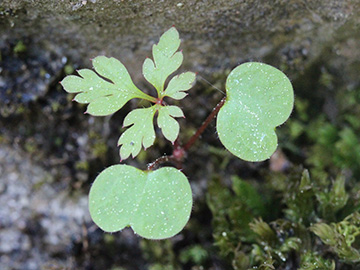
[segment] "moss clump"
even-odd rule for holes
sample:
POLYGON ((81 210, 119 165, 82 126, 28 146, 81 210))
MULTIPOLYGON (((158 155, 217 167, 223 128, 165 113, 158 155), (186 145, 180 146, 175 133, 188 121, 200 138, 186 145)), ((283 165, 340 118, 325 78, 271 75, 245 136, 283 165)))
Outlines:
POLYGON ((153 241, 142 239, 140 243, 140 246, 143 251, 143 255, 145 259, 149 262, 149 270, 177 270, 181 269, 179 264, 177 262, 172 243, 170 240, 158 241, 153 241))
POLYGON ((336 223, 332 223, 329 225, 323 222, 313 225, 310 229, 313 233, 317 235, 325 245, 330 246, 333 252, 337 254, 339 258, 349 263, 360 263, 360 253, 359 249, 360 240, 356 238, 360 233, 360 216, 359 212, 355 212, 348 216, 342 221, 336 223))
POLYGON ((262 194, 274 194, 273 200, 265 200, 257 189, 251 188, 249 192, 242 186, 240 194, 237 188, 247 182, 233 177, 232 189, 228 189, 219 181, 213 181, 209 188, 208 203, 213 215, 214 238, 222 256, 230 262, 234 269, 249 269, 255 267, 262 269, 333 269, 335 262, 347 269, 360 258, 356 249, 357 244, 360 240, 356 238, 360 232, 359 213, 355 211, 346 217, 350 209, 359 209, 360 205, 357 201, 358 187, 350 193, 346 192, 344 176, 340 175, 334 180, 312 179, 306 169, 300 175, 298 171, 288 175, 282 174, 272 174, 268 176, 262 187, 262 194), (273 211, 278 208, 282 211, 273 211))

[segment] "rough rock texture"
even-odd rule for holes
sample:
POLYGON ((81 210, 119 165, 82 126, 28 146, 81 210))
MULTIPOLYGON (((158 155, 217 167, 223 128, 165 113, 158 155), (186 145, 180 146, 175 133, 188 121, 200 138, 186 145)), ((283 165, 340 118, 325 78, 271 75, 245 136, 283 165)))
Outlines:
POLYGON ((90 219, 87 209, 87 199, 85 195, 76 196, 69 199, 69 187, 60 182, 54 183, 53 176, 37 165, 30 156, 1 143, 0 148, 0 228, 0 261, 1 269, 37 269, 46 261, 50 260, 51 256, 72 248, 73 242, 80 242, 82 238, 82 224, 90 219), (41 235, 41 241, 39 241, 39 235, 41 235))
MULTIPOLYGON (((318 99, 328 96, 325 103, 318 101, 330 118, 336 116, 332 96, 334 91, 350 90, 359 85, 360 57, 360 16, 360 4, 358 0, 278 0, 274 1, 262 0, 177 0, 138 0, 134 1, 114 0, 37 0, 1 0, 0 5, 0 143, 0 269, 38 269, 48 263, 48 269, 103 269, 120 265, 129 269, 138 269, 145 264, 140 257, 135 263, 131 256, 138 253, 138 240, 126 229, 122 234, 122 240, 115 240, 122 249, 108 260, 95 257, 111 251, 90 247, 103 241, 102 233, 95 233, 86 209, 86 194, 91 181, 102 168, 118 161, 116 144, 123 115, 98 119, 80 115, 84 108, 72 105, 67 95, 57 83, 69 72, 66 68, 90 67, 89 59, 101 54, 118 58, 123 62, 139 87, 148 88, 140 72, 144 58, 151 55, 151 47, 165 30, 175 25, 180 32, 185 59, 183 69, 199 72, 199 84, 182 104, 187 118, 186 132, 191 133, 203 120, 222 95, 213 88, 206 93, 202 76, 224 90, 225 74, 239 63, 249 60, 263 61, 283 69, 294 82, 297 96, 318 99), (326 72, 338 78, 326 89, 315 91, 311 82, 326 72)), ((195 198, 203 196, 207 179, 219 166, 213 163, 204 165, 204 160, 210 160, 208 145, 217 144, 213 127, 202 137, 206 143, 197 149, 192 162, 184 171, 197 181, 193 184, 195 198)), ((164 153, 169 147, 158 142, 159 151, 150 149, 140 162, 141 166, 164 153)), ((227 173, 238 172, 239 163, 227 173)), ((227 153, 223 159, 232 159, 227 153)))
POLYGON ((338 29, 351 20, 360 20, 354 16, 360 9, 358 1, 351 0, 343 1, 317 1, 279 0, 270 2, 265 0, 247 1, 197 1, 193 0, 177 1, 168 0, 162 1, 152 1, 144 0, 132 1, 108 0, 46 1, 4 0, 1 4, 1 39, 14 39, 23 40, 28 37, 31 43, 39 44, 44 50, 54 50, 77 61, 82 60, 89 66, 87 59, 100 54, 110 55, 121 59, 135 74, 139 74, 139 69, 145 56, 149 56, 151 45, 156 42, 160 34, 173 25, 177 27, 184 42, 182 46, 185 54, 186 67, 201 72, 230 68, 247 59, 261 59, 268 54, 276 52, 289 53, 288 57, 294 58, 294 52, 308 59, 315 57, 320 53, 324 44, 334 41, 338 29))

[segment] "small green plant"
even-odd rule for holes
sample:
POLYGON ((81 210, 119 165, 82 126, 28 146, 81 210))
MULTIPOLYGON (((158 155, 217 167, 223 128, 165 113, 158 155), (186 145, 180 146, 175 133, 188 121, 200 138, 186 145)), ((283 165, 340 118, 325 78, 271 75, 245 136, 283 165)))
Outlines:
POLYGON ((143 92, 135 86, 123 64, 114 58, 99 56, 92 60, 95 71, 84 69, 78 71, 79 76, 69 75, 61 82, 65 90, 70 93, 76 93, 74 100, 80 103, 89 104, 86 113, 96 116, 110 115, 122 108, 130 100, 136 98, 150 102, 151 106, 133 110, 125 117, 123 126, 129 128, 119 137, 120 155, 121 161, 138 155, 142 148, 147 149, 155 142, 154 119, 157 113, 157 124, 166 139, 174 145, 173 155, 160 157, 148 166, 146 172, 124 164, 113 165, 101 172, 95 180, 89 195, 89 208, 92 219, 103 231, 114 232, 129 226, 142 237, 152 239, 162 239, 171 237, 181 231, 189 219, 192 206, 192 192, 186 176, 178 169, 171 167, 156 168, 165 162, 181 163, 187 150, 191 147, 207 126, 217 116, 217 130, 220 140, 227 149, 236 156, 247 161, 262 161, 268 159, 277 148, 277 138, 275 128, 285 122, 292 110, 294 98, 292 86, 288 78, 278 69, 262 63, 252 62, 243 64, 235 68, 229 75, 226 82, 226 96, 217 105, 203 124, 183 147, 177 140, 180 127, 175 118, 185 116, 178 106, 168 105, 164 101, 165 96, 179 101, 187 96, 187 92, 195 82, 196 76, 194 72, 185 72, 171 78, 167 84, 165 80, 179 68, 183 60, 183 53, 179 51, 180 41, 178 31, 173 26, 161 36, 159 43, 152 47, 153 59, 147 58, 144 62, 142 71, 145 78, 157 90, 157 98, 143 92))

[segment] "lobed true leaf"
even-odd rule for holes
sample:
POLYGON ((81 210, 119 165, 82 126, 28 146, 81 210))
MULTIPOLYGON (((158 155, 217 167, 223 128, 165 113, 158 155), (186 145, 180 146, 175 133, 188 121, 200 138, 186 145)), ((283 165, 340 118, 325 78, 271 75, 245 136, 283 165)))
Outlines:
POLYGON ((186 97, 187 93, 183 92, 189 90, 192 86, 196 78, 196 74, 192 72, 186 72, 178 75, 172 78, 169 83, 165 91, 164 95, 177 100, 180 100, 186 97))
POLYGON ((125 117, 123 125, 125 127, 131 126, 121 135, 118 141, 118 145, 120 146, 120 154, 121 160, 127 159, 131 153, 134 158, 140 152, 142 145, 145 149, 153 145, 155 138, 155 133, 153 124, 153 120, 156 110, 156 106, 152 106, 147 108, 142 108, 136 109, 132 111, 125 117))
POLYGON ((97 116, 103 116, 111 114, 119 110, 130 100, 134 98, 140 98, 152 101, 156 99, 146 94, 137 88, 132 81, 130 76, 124 65, 118 60, 114 58, 110 58, 103 56, 99 56, 93 59, 93 65, 97 73, 88 69, 83 69, 78 71, 80 77, 73 75, 68 76, 61 82, 65 90, 70 93, 79 93, 75 96, 74 100, 80 103, 88 104, 87 113, 97 116))
POLYGON ((177 52, 180 44, 179 34, 175 27, 172 27, 161 36, 158 44, 153 44, 153 55, 154 61, 148 58, 144 61, 143 68, 143 74, 146 80, 154 86, 157 91, 159 96, 162 96, 164 89, 165 82, 168 76, 177 70, 181 65, 183 60, 183 56, 182 52, 177 52))
POLYGON ((178 123, 173 117, 184 117, 184 115, 181 109, 177 106, 163 106, 159 108, 158 120, 157 118, 158 125, 161 129, 163 134, 164 134, 165 138, 174 143, 174 142, 178 136, 180 127, 178 123))

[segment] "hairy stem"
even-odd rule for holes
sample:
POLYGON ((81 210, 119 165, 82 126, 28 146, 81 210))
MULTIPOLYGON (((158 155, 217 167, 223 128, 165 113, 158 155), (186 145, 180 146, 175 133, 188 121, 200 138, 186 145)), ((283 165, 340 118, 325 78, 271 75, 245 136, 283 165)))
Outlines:
POLYGON ((164 155, 164 156, 158 158, 153 162, 148 164, 147 169, 149 171, 154 169, 160 165, 161 164, 166 162, 173 161, 175 162, 176 161, 174 157, 171 155, 172 156, 168 156, 164 155))

